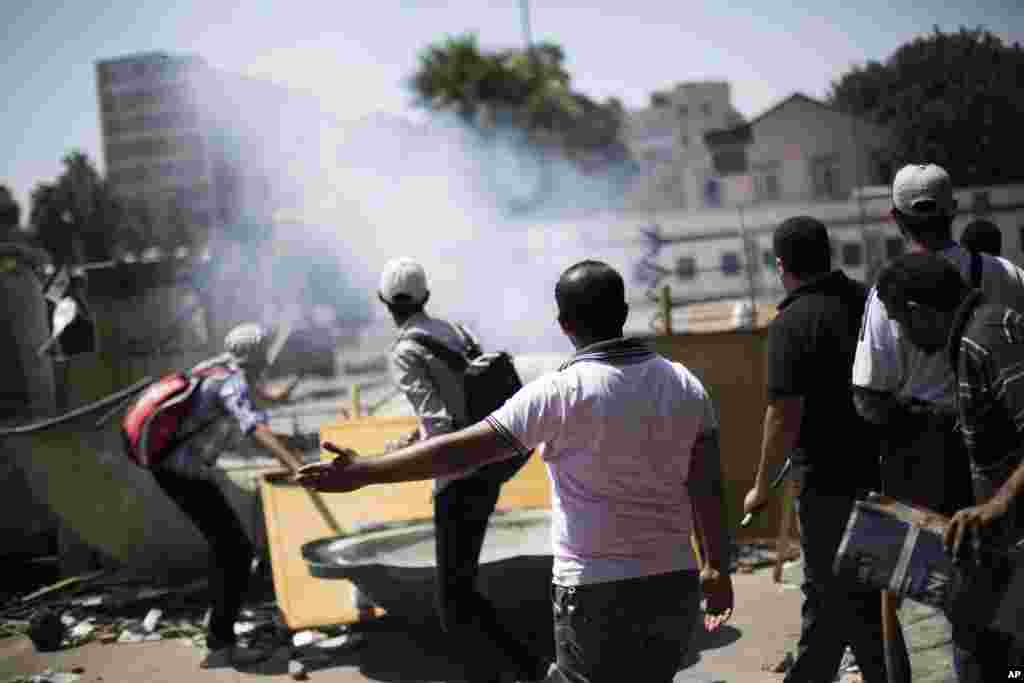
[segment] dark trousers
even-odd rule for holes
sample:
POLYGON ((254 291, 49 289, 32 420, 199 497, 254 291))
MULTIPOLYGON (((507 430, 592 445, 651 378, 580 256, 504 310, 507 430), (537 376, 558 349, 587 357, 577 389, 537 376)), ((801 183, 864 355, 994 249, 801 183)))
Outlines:
POLYGON ((473 681, 496 681, 503 673, 514 672, 527 679, 536 678, 542 663, 502 622, 495 607, 477 588, 480 554, 490 517, 495 508, 501 487, 501 482, 478 474, 451 482, 434 499, 434 520, 436 540, 436 602, 443 629, 466 655, 466 663, 473 681))
POLYGON ((972 505, 974 500, 968 454, 954 417, 927 413, 909 416, 904 424, 896 425, 887 430, 881 444, 881 463, 884 494, 950 517, 959 510, 972 505))
POLYGON ((639 680, 649 683, 670 683, 686 658, 700 610, 700 591, 697 571, 689 570, 624 580, 571 587, 552 586, 556 654, 560 680, 576 683, 621 683, 639 680))
POLYGON ((211 563, 209 575, 212 609, 207 644, 211 650, 233 645, 237 639, 234 628, 248 584, 254 550, 239 519, 214 480, 185 476, 166 470, 153 471, 157 483, 195 525, 210 545, 211 563))
MULTIPOLYGON (((954 417, 923 414, 907 420, 907 424, 891 429, 882 448, 882 467, 885 493, 900 500, 931 509, 949 517, 974 503, 969 458, 962 437, 956 429, 954 417)), ((996 633, 985 631, 983 637, 979 637, 977 629, 953 623, 953 659, 959 682, 966 683, 987 680, 985 672, 993 672, 1001 665, 1005 670, 1005 648, 1003 639, 996 633)))
MULTIPOLYGON (((834 576, 833 563, 854 503, 854 495, 832 494, 815 490, 813 486, 804 486, 795 501, 801 527, 804 576, 801 632, 795 661, 785 678, 786 683, 819 683, 833 680, 847 644, 851 647, 866 683, 887 683, 881 613, 881 593, 851 581, 841 580, 834 576)), ((897 657, 903 661, 902 671, 909 673, 909 657, 900 632, 896 649, 897 657)))
POLYGON ((1024 667, 1024 661, 1019 650, 1015 649, 1013 638, 1008 635, 991 629, 974 627, 966 624, 953 623, 953 637, 954 659, 959 683, 984 683, 988 681, 1007 680, 1010 669, 1024 667))

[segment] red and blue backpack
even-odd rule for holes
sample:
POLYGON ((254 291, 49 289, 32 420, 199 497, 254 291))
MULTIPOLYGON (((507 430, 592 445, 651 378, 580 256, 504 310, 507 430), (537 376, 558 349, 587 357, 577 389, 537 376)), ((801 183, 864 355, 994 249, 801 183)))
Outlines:
POLYGON ((152 468, 157 465, 180 445, 211 425, 223 416, 219 415, 184 434, 179 433, 191 409, 196 390, 205 378, 217 376, 227 377, 230 373, 229 367, 221 365, 214 365, 191 373, 177 372, 169 374, 154 382, 134 401, 121 420, 121 432, 126 453, 140 467, 152 468))

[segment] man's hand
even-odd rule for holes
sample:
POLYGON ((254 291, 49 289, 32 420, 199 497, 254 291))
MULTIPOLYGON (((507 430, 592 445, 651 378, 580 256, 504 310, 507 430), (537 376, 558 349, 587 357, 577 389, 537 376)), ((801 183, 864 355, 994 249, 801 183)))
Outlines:
POLYGON ((753 488, 749 490, 744 499, 743 506, 744 515, 750 514, 758 511, 766 505, 770 496, 770 488, 762 479, 758 478, 753 488))
POLYGON ((734 596, 732 583, 730 575, 706 566, 700 573, 700 582, 705 601, 705 627, 708 632, 716 630, 730 619, 734 605, 734 596))
POLYGON ((944 536, 944 543, 946 551, 951 555, 956 562, 961 562, 965 559, 963 542, 969 540, 971 544, 971 553, 975 563, 980 563, 982 559, 982 542, 984 534, 997 522, 1006 515, 1008 507, 1000 498, 996 497, 986 503, 960 510, 953 516, 944 536))
POLYGON ((358 455, 354 450, 341 448, 329 442, 325 442, 321 447, 330 452, 336 454, 336 458, 329 463, 313 463, 299 468, 295 478, 296 482, 304 487, 323 492, 345 492, 357 490, 368 484, 358 477, 353 470, 353 464, 358 455))

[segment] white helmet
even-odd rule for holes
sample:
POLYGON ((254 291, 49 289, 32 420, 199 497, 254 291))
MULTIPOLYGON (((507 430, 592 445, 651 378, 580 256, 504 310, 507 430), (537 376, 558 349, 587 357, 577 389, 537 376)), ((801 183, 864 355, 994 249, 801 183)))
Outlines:
POLYGON ((269 330, 261 325, 254 323, 245 323, 235 327, 226 335, 224 343, 225 351, 232 356, 237 363, 242 366, 263 365, 267 360, 267 353, 271 338, 269 330))

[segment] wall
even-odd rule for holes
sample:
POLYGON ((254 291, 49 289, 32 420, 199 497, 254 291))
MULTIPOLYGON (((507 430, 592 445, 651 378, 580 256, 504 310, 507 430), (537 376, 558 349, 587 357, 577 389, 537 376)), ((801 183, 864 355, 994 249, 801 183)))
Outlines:
POLYGON ((855 186, 876 184, 875 171, 870 151, 884 148, 887 133, 879 128, 799 97, 794 97, 753 124, 753 142, 749 150, 750 169, 756 174, 757 165, 773 162, 780 163, 780 200, 804 200, 813 198, 812 171, 812 160, 817 157, 835 153, 839 164, 837 197, 847 197, 855 186))
POLYGON ((740 538, 759 538, 774 537, 779 533, 780 507, 778 495, 747 529, 739 530, 739 523, 742 518, 742 499, 753 483, 760 457, 763 418, 766 405, 765 394, 765 356, 766 328, 758 330, 686 335, 654 336, 648 340, 658 352, 671 359, 682 363, 697 375, 709 391, 719 413, 724 480, 728 512, 728 523, 740 538))
MULTIPOLYGON (((30 254, 13 245, 0 245, 0 376, 4 379, 0 391, 0 423, 4 426, 51 415, 55 408, 55 389, 52 365, 48 358, 39 358, 36 351, 48 337, 48 326, 45 302, 42 295, 41 281, 33 271, 35 263, 30 254)), ((42 499, 32 493, 24 471, 19 465, 19 455, 29 455, 5 440, 0 440, 0 492, 6 514, 0 516, 0 557, 20 555, 29 556, 47 555, 52 552, 58 525, 57 519, 42 499)))

